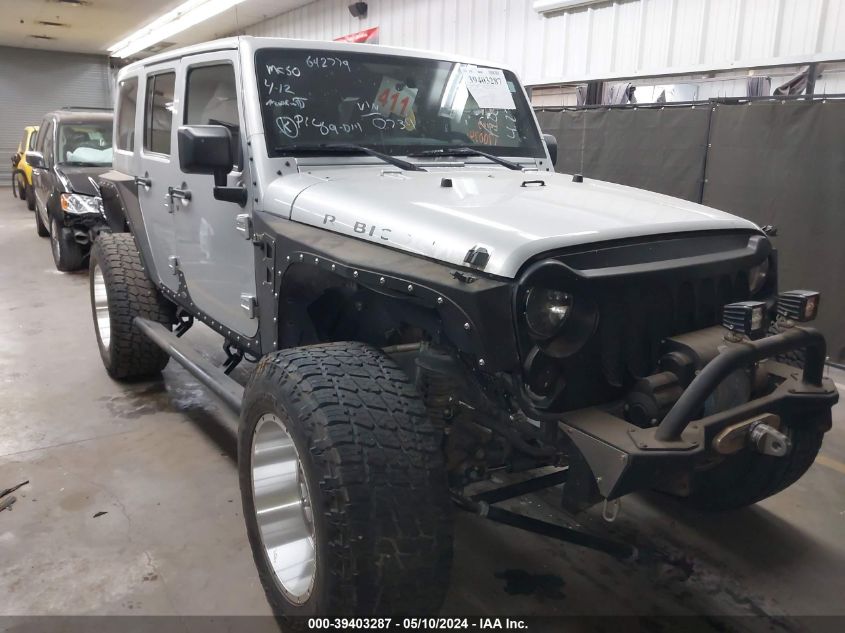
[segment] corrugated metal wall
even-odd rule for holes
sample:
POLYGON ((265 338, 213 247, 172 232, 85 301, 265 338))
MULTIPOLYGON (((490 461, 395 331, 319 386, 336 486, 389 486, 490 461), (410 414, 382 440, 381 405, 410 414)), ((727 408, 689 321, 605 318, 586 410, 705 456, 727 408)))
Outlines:
POLYGON ((490 59, 514 66, 527 84, 571 83, 591 79, 625 78, 672 74, 689 74, 714 70, 845 58, 845 0, 616 0, 547 15, 536 13, 530 0, 370 0, 367 19, 352 18, 347 8, 349 0, 318 0, 314 3, 245 29, 248 34, 315 39, 330 39, 373 26, 379 26, 381 44, 431 49, 490 59))
POLYGON ((5 47, 0 47, 0 184, 5 185, 10 182, 11 163, 10 158, 15 152, 22 137, 24 127, 28 125, 38 125, 46 112, 66 106, 111 107, 110 74, 106 57, 5 47))

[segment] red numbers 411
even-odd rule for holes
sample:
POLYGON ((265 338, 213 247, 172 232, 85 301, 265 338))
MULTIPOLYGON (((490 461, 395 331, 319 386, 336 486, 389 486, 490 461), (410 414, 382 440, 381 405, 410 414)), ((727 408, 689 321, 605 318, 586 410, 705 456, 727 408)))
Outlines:
POLYGON ((411 102, 411 98, 406 95, 400 99, 401 93, 393 91, 387 87, 379 95, 377 99, 382 108, 382 111, 388 114, 395 114, 404 118, 407 114, 408 108, 411 102))

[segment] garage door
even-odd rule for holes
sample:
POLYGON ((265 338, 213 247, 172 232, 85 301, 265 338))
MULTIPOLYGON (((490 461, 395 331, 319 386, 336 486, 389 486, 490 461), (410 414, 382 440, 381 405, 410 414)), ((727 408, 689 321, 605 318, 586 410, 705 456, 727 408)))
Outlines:
POLYGON ((10 184, 11 172, 11 156, 15 153, 25 125, 39 125, 44 113, 66 106, 111 107, 110 76, 107 58, 99 56, 85 55, 6 47, 0 47, 0 185, 10 184))

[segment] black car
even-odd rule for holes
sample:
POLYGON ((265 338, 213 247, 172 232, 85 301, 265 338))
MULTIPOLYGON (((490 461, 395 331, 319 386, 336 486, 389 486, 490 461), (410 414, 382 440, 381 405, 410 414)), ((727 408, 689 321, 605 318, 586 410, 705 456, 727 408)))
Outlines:
POLYGON ((33 187, 35 195, 35 218, 38 235, 43 237, 50 236, 53 256, 59 271, 72 271, 81 268, 96 235, 107 227, 96 177, 112 168, 112 133, 113 115, 111 111, 83 109, 64 109, 46 114, 41 124, 34 151, 27 152, 27 160, 33 169, 33 187))

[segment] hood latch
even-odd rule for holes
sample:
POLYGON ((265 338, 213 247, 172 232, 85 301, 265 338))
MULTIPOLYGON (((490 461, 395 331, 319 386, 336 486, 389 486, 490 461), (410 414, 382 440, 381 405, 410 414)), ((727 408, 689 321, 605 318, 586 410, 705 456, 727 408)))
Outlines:
POLYGON ((465 256, 464 260, 469 266, 480 269, 484 269, 488 262, 490 257, 489 253, 486 248, 482 247, 476 245, 469 250, 465 256))

